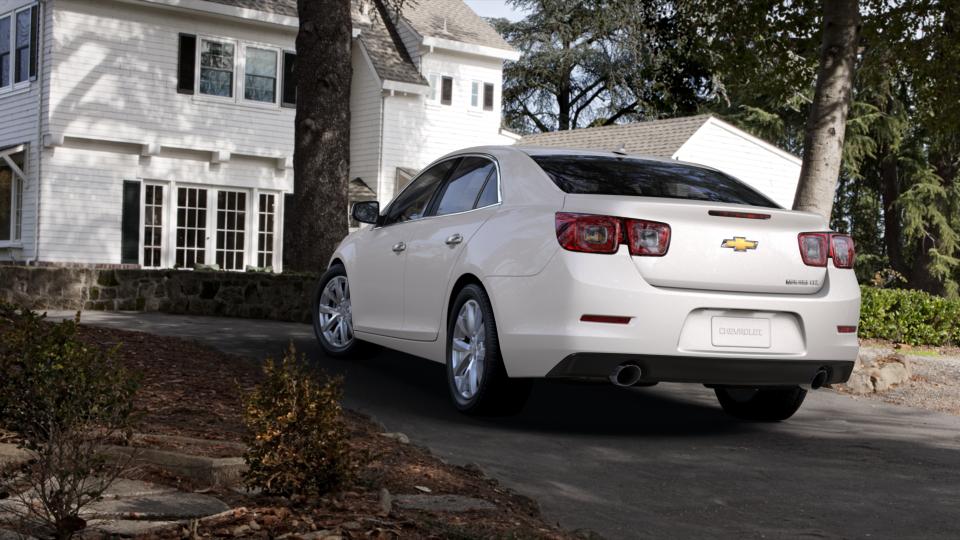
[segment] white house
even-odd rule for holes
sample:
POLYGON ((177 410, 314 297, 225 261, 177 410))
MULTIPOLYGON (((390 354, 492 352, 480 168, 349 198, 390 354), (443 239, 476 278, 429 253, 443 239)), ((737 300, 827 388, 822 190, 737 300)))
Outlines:
MULTIPOLYGON (((292 160, 296 93, 292 83, 297 27, 295 0, 0 0, 0 260, 44 264, 118 265, 189 268, 201 262, 239 271, 251 266, 281 269, 283 197, 293 191, 292 160)), ((459 0, 421 0, 409 4, 397 20, 374 2, 354 1, 350 193, 368 191, 387 202, 412 173, 446 152, 469 145, 513 143, 515 138, 499 129, 502 61, 519 57, 490 26, 459 0)))
POLYGON ((797 157, 730 124, 710 115, 688 117, 529 135, 522 138, 521 145, 603 150, 623 149, 628 153, 680 160, 710 166, 740 179, 785 208, 792 208, 802 161, 797 157))

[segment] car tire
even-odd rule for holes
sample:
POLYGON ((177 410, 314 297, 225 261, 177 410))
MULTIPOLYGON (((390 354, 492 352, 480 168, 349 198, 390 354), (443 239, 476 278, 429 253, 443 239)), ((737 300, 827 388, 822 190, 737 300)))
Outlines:
POLYGON ((311 306, 313 326, 316 338, 325 355, 331 357, 346 357, 355 355, 364 350, 369 345, 364 342, 358 341, 353 333, 352 316, 352 308, 350 304, 349 283, 344 265, 334 264, 322 276, 313 297, 311 306), (330 294, 335 288, 343 291, 346 303, 330 294), (346 324, 343 330, 348 339, 341 340, 337 324, 346 324), (329 310, 335 310, 338 315, 331 317, 329 310), (345 287, 338 287, 341 283, 345 287))
POLYGON ((446 340, 446 361, 448 386, 452 400, 459 411, 473 415, 506 415, 518 413, 527 401, 531 388, 531 381, 527 379, 512 379, 508 377, 501 355, 497 330, 492 306, 483 288, 475 284, 469 284, 458 292, 448 317, 446 340), (467 326, 468 317, 462 322, 457 321, 466 314, 465 309, 474 311, 476 327, 467 326), (469 347, 469 352, 463 349, 469 347))
POLYGON ((806 395, 806 390, 799 387, 759 388, 729 387, 716 387, 715 392, 724 411, 734 417, 745 420, 761 422, 774 422, 788 419, 801 407, 806 395))

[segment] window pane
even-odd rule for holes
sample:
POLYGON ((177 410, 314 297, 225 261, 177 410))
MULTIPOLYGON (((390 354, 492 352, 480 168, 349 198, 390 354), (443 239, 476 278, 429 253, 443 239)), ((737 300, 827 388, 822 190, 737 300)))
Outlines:
POLYGON ((31 22, 29 9, 16 14, 16 41, 15 45, 16 49, 15 55, 16 61, 14 69, 15 75, 15 82, 20 82, 28 80, 29 76, 29 60, 30 30, 31 22))
POLYGON ((486 179, 494 168, 493 163, 487 159, 476 157, 468 157, 463 159, 452 176, 446 187, 437 209, 436 215, 442 215, 466 211, 472 209, 479 193, 483 186, 486 179))
POLYGON ((484 83, 483 108, 486 110, 492 110, 494 105, 494 85, 490 83, 484 83))
POLYGON ((477 81, 473 81, 471 87, 471 107, 479 107, 479 93, 480 83, 477 81))
POLYGON ((498 177, 495 171, 489 178, 486 183, 476 206, 478 208, 480 208, 494 204, 499 203, 498 182, 498 177))
POLYGON ((232 97, 233 93, 234 45, 229 43, 216 42, 202 39, 201 50, 200 92, 204 94, 226 97, 232 97))
POLYGON ((11 17, 0 18, 0 88, 9 85, 11 81, 11 71, 10 67, 11 57, 10 45, 11 17))
POLYGON ((278 59, 277 52, 250 47, 246 49, 245 80, 244 91, 245 99, 263 102, 274 103, 276 99, 276 78, 278 59))
POLYGON ((438 164, 427 170, 411 183, 390 205, 386 211, 384 220, 385 224, 389 224, 406 221, 422 217, 428 203, 437 188, 457 161, 457 159, 452 159, 438 164))
POLYGON ((585 156, 556 155, 552 156, 531 156, 534 160, 551 178, 558 187, 567 193, 671 198, 741 204, 772 208, 780 208, 774 203, 745 184, 719 171, 677 163, 644 159, 585 156))
POLYGON ((429 98, 431 101, 435 101, 439 95, 438 90, 439 80, 439 76, 436 74, 429 74, 429 81, 430 91, 429 98))
POLYGON ((216 259, 223 270, 243 270, 244 252, 245 245, 244 240, 245 222, 244 218, 245 204, 245 194, 236 192, 219 191, 217 199, 217 219, 218 225, 216 235, 216 259))

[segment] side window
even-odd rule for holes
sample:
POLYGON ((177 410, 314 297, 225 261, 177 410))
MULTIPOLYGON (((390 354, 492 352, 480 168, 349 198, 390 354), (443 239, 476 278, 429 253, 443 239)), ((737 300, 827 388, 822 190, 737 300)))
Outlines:
POLYGON ((467 211, 472 209, 487 179, 495 169, 494 165, 490 160, 479 157, 466 157, 460 163, 445 186, 436 209, 435 215, 444 215, 467 211))
POLYGON ((481 193, 476 205, 476 208, 480 208, 499 203, 499 178, 495 170, 489 177, 481 193))
POLYGON ((458 160, 452 159, 435 165, 416 178, 390 205, 385 213, 383 225, 387 225, 417 219, 423 216, 432 197, 437 188, 443 181, 458 160))

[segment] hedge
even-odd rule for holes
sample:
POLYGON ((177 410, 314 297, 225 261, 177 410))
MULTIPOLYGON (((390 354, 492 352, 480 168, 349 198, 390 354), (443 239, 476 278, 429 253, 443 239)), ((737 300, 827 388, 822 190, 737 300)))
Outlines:
POLYGON ((946 345, 960 345, 960 300, 945 298, 917 290, 885 289, 868 286, 861 286, 862 296, 860 323, 858 333, 861 338, 883 339, 906 344, 939 346, 946 345))

